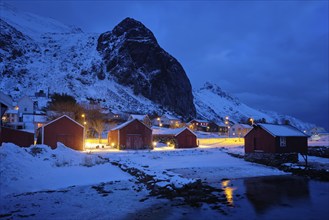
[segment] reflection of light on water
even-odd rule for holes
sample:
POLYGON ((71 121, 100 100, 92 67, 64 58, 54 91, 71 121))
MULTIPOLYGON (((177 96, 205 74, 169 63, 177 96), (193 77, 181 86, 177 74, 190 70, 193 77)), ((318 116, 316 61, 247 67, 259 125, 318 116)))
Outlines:
POLYGON ((233 200, 233 193, 235 189, 235 188, 228 186, 230 182, 230 180, 225 180, 221 182, 222 188, 224 191, 227 201, 229 205, 234 205, 233 200))

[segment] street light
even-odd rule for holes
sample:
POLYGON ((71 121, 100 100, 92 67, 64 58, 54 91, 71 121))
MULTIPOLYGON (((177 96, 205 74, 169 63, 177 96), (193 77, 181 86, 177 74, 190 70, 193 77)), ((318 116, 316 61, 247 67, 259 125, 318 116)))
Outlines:
POLYGON ((255 124, 254 123, 254 119, 252 118, 250 118, 251 125, 255 124))

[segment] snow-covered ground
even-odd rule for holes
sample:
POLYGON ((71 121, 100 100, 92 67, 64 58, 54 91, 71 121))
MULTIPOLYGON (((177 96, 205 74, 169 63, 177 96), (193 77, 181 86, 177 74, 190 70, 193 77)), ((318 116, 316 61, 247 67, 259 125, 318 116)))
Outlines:
MULTIPOLYGON (((252 163, 230 156, 225 152, 231 152, 243 154, 243 147, 236 143, 224 143, 216 145, 203 145, 195 149, 175 149, 162 146, 152 151, 146 150, 138 151, 98 150, 82 152, 75 151, 60 145, 54 151, 43 145, 27 148, 20 148, 12 144, 7 143, 0 146, 0 189, 1 193, 0 200, 0 216, 11 217, 28 217, 36 219, 75 219, 79 218, 86 219, 94 218, 101 219, 127 219, 137 213, 154 211, 155 207, 167 207, 170 202, 166 199, 160 199, 150 196, 148 190, 144 184, 138 182, 136 178, 118 168, 109 162, 118 163, 127 168, 136 168, 147 174, 152 175, 161 187, 170 184, 179 187, 199 179, 208 183, 219 182, 223 179, 235 179, 251 177, 283 175, 288 174, 275 168, 252 163)), ((329 164, 329 159, 320 159, 310 157, 310 160, 329 164)), ((177 212, 170 214, 172 219, 176 219, 177 212)), ((185 213, 185 208, 179 208, 178 212, 185 213)), ((159 215, 166 213, 162 210, 159 215)))

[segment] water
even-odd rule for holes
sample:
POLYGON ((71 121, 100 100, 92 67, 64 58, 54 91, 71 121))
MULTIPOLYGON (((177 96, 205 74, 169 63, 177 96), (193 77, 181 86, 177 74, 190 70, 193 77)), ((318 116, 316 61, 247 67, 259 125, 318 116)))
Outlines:
POLYGON ((211 185, 215 187, 219 187, 223 189, 229 206, 226 210, 228 214, 227 217, 238 218, 247 217, 253 219, 329 219, 329 183, 312 180, 302 177, 288 175, 283 176, 274 176, 250 178, 227 180, 209 183, 211 185))
MULTIPOLYGON (((323 182, 312 180, 306 178, 288 175, 282 176, 273 176, 250 178, 222 180, 208 182, 208 184, 214 187, 223 189, 223 193, 227 200, 227 204, 221 204, 219 209, 212 209, 213 204, 205 204, 201 207, 191 207, 183 205, 183 202, 172 201, 156 205, 151 209, 142 210, 132 215, 136 219, 184 219, 188 220, 197 219, 206 219, 208 220, 215 219, 278 219, 282 220, 289 219, 329 219, 329 182, 323 182)), ((131 219, 131 215, 126 219, 131 219)))

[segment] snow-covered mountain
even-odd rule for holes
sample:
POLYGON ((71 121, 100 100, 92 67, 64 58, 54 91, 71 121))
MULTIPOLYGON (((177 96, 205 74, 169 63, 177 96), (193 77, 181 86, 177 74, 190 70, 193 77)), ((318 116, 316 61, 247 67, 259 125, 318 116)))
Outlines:
POLYGON ((152 32, 139 22, 129 18, 124 20, 111 31, 102 34, 84 33, 78 28, 62 24, 52 19, 18 11, 4 3, 0 3, 0 78, 0 90, 16 99, 24 95, 31 95, 40 90, 70 94, 76 97, 78 101, 97 100, 102 105, 114 110, 137 113, 155 113, 162 114, 167 112, 186 119, 196 116, 221 123, 225 116, 230 116, 231 120, 237 122, 246 117, 251 117, 257 119, 265 118, 268 122, 280 122, 284 119, 288 119, 291 123, 302 129, 308 129, 311 125, 290 117, 281 115, 275 113, 256 110, 242 103, 237 99, 222 91, 218 86, 206 83, 204 87, 192 93, 191 86, 183 68, 175 58, 170 55, 159 46, 152 32))
POLYGON ((218 85, 206 82, 203 87, 198 90, 193 90, 194 101, 197 111, 199 117, 219 122, 224 122, 224 117, 229 116, 230 121, 234 123, 242 122, 246 122, 248 118, 252 118, 255 120, 264 120, 269 123, 284 123, 286 119, 293 125, 302 130, 309 130, 315 126, 314 124, 306 123, 300 120, 290 116, 284 115, 269 111, 259 110, 253 108, 245 104, 241 103, 239 99, 223 91, 218 85))

